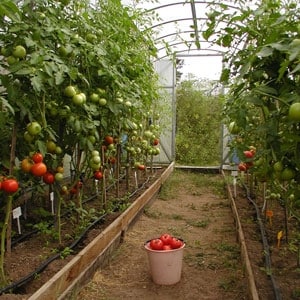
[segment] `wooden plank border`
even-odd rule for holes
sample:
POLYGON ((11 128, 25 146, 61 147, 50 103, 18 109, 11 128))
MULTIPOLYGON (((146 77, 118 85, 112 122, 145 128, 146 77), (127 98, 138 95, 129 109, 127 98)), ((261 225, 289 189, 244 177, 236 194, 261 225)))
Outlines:
MULTIPOLYGON (((240 244, 241 249, 241 253, 242 259, 245 265, 246 272, 247 278, 249 285, 248 284, 249 299, 254 300, 259 300, 258 292, 256 286, 252 268, 249 257, 246 243, 245 238, 239 216, 237 208, 235 204, 235 201, 229 184, 227 182, 227 193, 231 203, 231 206, 236 224, 237 236, 238 234, 238 240, 240 244)), ((222 171, 223 176, 226 181, 226 176, 224 172, 222 171)))
POLYGON ((112 223, 100 234, 80 252, 62 269, 57 273, 46 283, 32 295, 27 300, 50 300, 67 299, 71 297, 74 290, 79 288, 83 283, 88 281, 96 270, 111 253, 115 249, 117 248, 121 240, 121 237, 136 217, 153 198, 158 192, 162 185, 173 171, 174 167, 174 161, 167 168, 159 178, 128 208, 112 223))

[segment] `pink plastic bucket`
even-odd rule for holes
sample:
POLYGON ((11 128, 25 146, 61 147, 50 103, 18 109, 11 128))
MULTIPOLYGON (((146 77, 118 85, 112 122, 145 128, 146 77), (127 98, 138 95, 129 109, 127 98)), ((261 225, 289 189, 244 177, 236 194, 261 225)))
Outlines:
POLYGON ((144 244, 144 248, 146 249, 147 253, 150 270, 153 282, 160 285, 171 285, 175 284, 180 281, 181 277, 183 256, 183 250, 185 246, 185 242, 181 247, 177 249, 167 250, 152 250, 149 245, 151 241, 149 241, 144 244))

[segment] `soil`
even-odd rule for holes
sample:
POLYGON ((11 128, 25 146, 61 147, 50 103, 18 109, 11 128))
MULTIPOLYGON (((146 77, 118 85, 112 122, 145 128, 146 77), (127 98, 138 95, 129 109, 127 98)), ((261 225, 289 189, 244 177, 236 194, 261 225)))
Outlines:
POLYGON ((160 299, 164 300, 173 299, 187 299, 191 300, 208 299, 212 300, 221 299, 247 299, 247 284, 243 264, 240 259, 240 252, 236 234, 235 223, 230 206, 230 202, 226 196, 221 175, 209 175, 175 172, 163 188, 159 196, 137 221, 127 233, 123 243, 112 258, 108 265, 97 271, 90 283, 81 290, 77 298, 82 300, 89 299, 160 299), (181 280, 172 286, 155 284, 151 277, 147 254, 143 247, 144 242, 152 238, 159 236, 164 233, 169 233, 185 241, 184 255, 181 280))
MULTIPOLYGON (((175 170, 162 188, 158 196, 144 211, 126 233, 124 239, 107 264, 97 270, 90 282, 80 290, 73 300, 153 299, 167 300, 176 298, 193 300, 240 299, 249 299, 249 289, 244 263, 241 259, 240 246, 237 236, 236 224, 231 207, 231 201, 227 196, 223 176, 216 174, 204 174, 175 170), (181 280, 173 285, 157 285, 152 280, 146 252, 143 246, 145 241, 167 232, 182 239, 186 242, 183 258, 181 280)), ((270 244, 270 250, 272 269, 267 271, 265 263, 265 251, 262 246, 259 228, 254 208, 247 199, 242 185, 238 185, 235 202, 239 212, 256 284, 260 300, 279 299, 300 299, 300 274, 295 251, 296 244, 288 243, 283 236, 278 247, 277 233, 281 230, 284 223, 284 210, 278 205, 272 204, 274 215, 271 221, 263 216, 267 238, 270 244), (280 298, 274 295, 270 278, 270 271, 274 275, 280 291, 280 298)), ((11 257, 7 262, 9 279, 15 281, 31 272, 53 252, 54 246, 44 235, 38 235, 13 248, 11 257)), ((114 212, 102 224, 91 230, 76 252, 61 259, 57 259, 47 266, 41 274, 20 289, 17 293, 0 295, 0 299, 26 299, 63 267, 81 249, 118 216, 121 212, 114 212)), ((293 229, 296 224, 290 220, 289 237, 291 242, 295 233, 293 229)), ((261 208, 262 202, 259 196, 262 190, 256 191, 255 201, 261 208)), ((142 188, 146 189, 155 179, 155 176, 142 188)), ((69 236, 65 234, 70 227, 66 227, 64 237, 69 236)), ((157 176, 164 170, 157 170, 157 176)), ((140 195, 141 191, 134 196, 140 195)))

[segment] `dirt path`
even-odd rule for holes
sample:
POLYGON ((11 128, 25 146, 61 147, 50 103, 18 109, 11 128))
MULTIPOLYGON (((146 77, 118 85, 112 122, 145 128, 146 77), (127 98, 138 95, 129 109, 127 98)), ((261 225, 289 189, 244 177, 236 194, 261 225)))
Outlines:
POLYGON ((243 272, 244 268, 240 260, 240 252, 236 237, 236 231, 229 201, 226 196, 223 179, 220 175, 208 175, 183 172, 176 170, 164 185, 158 197, 145 211, 128 231, 122 244, 114 254, 109 264, 96 272, 92 280, 81 290, 76 299, 86 300, 148 299, 165 300, 172 299, 205 300, 236 299, 240 300, 247 299, 246 293, 247 283, 243 272), (171 286, 162 286, 153 283, 149 270, 146 252, 143 248, 143 242, 167 232, 182 239, 187 243, 184 252, 184 256, 181 282, 171 286))

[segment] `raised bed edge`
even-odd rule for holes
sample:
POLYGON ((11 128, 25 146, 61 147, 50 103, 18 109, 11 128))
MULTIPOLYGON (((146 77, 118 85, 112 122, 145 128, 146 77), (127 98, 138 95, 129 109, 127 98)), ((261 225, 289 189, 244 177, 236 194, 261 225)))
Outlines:
MULTIPOLYGON (((242 226, 240 220, 237 208, 235 204, 235 201, 229 183, 227 183, 227 192, 231 203, 231 207, 234 215, 238 237, 241 249, 241 256, 243 261, 245 265, 246 272, 248 283, 249 283, 248 288, 250 299, 255 300, 259 300, 258 292, 256 286, 252 268, 249 257, 246 243, 242 226)), ((226 175, 225 174, 222 170, 222 174, 225 179, 226 175)))
POLYGON ((158 192, 161 186, 173 171, 174 167, 174 162, 172 162, 156 181, 127 209, 112 223, 100 234, 80 252, 63 268, 38 290, 27 299, 30 300, 51 300, 66 299, 74 293, 74 289, 76 289, 90 278, 94 272, 101 264, 104 260, 104 257, 109 255, 112 251, 118 247, 121 237, 136 217, 152 199, 154 195, 158 192))

